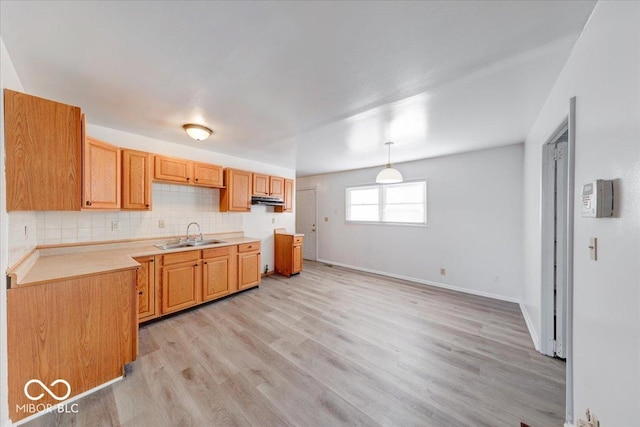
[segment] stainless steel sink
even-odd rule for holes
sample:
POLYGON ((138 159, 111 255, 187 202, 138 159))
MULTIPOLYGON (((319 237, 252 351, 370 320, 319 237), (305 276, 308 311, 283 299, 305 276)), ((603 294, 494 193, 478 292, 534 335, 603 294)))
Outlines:
POLYGON ((190 246, 187 242, 181 242, 177 243, 171 243, 159 245, 153 245, 159 249, 164 250, 180 248, 190 246))
POLYGON ((226 242, 214 239, 208 239, 210 240, 191 241, 187 243, 190 246, 198 246, 209 245, 213 244, 226 243, 226 242))
POLYGON ((221 240, 213 239, 207 239, 205 240, 194 240, 178 242, 162 244, 160 245, 155 245, 158 249, 165 250, 181 248, 186 247, 195 247, 223 243, 227 243, 221 240))

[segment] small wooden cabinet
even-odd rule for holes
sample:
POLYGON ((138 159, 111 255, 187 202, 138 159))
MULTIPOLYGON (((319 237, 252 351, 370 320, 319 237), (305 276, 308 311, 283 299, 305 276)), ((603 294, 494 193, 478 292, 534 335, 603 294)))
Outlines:
POLYGON ((151 210, 151 197, 152 193, 151 180, 152 163, 153 155, 149 153, 126 149, 122 149, 122 201, 121 208, 129 210, 151 210))
POLYGON ((303 269, 303 261, 302 257, 303 251, 303 235, 295 234, 275 233, 275 271, 279 274, 289 277, 294 274, 300 273, 303 269))
POLYGON ((119 209, 121 205, 121 155, 120 148, 90 137, 85 138, 83 157, 83 209, 119 209))
POLYGON ((235 212, 249 212, 251 207, 251 203, 252 173, 247 171, 232 169, 224 169, 224 180, 226 188, 220 189, 220 212, 234 211, 235 212))
POLYGON ((6 89, 4 89, 4 120, 7 211, 27 211, 80 210, 82 201, 82 168, 83 122, 80 108, 6 89))
POLYGON ((162 314, 178 311, 196 304, 200 301, 201 274, 200 251, 189 251, 163 255, 162 270, 162 314))
POLYGON ((209 301, 229 294, 237 290, 237 284, 235 274, 236 269, 235 262, 235 258, 237 251, 236 246, 227 246, 227 247, 207 249, 203 250, 202 257, 203 270, 202 271, 202 301, 209 301))
POLYGON ((259 196, 269 196, 269 176, 264 174, 252 173, 252 195, 259 196))
POLYGON ((280 177, 267 175, 263 174, 253 173, 252 180, 252 195, 257 196, 271 196, 283 198, 285 190, 284 185, 285 179, 280 177))
POLYGON ((187 160, 156 155, 154 157, 154 180, 174 182, 184 184, 191 182, 192 167, 191 162, 187 160))
POLYGON ((260 264, 260 250, 261 246, 260 243, 250 243, 238 245, 238 289, 241 290, 250 288, 259 285, 261 281, 260 264))
POLYGON ((285 190, 284 186, 285 184, 285 179, 280 177, 271 176, 269 179, 269 191, 271 196, 277 197, 284 198, 285 190))
POLYGON ((137 270, 136 285, 138 297, 138 319, 140 322, 152 319, 159 315, 156 294, 156 265, 154 256, 147 256, 134 258, 142 266, 137 270))
POLYGON ((193 172, 194 180, 193 184, 209 187, 222 187, 224 183, 223 178, 223 167, 211 164, 193 162, 193 172))
POLYGON ((293 200, 294 202, 294 184, 295 184, 294 180, 288 179, 284 179, 284 195, 283 199, 284 203, 284 206, 278 206, 274 208, 276 212, 294 212, 293 200))

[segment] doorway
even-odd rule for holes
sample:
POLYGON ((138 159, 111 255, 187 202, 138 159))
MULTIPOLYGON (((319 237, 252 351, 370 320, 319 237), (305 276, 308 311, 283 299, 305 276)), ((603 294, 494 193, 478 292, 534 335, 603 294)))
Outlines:
POLYGON ((316 199, 316 189, 300 190, 296 192, 296 232, 304 234, 303 255, 303 259, 317 261, 317 239, 316 226, 317 222, 316 199))
POLYGON ((548 356, 566 360, 566 421, 573 422, 572 329, 573 289, 573 225, 574 203, 574 158, 575 136, 575 97, 570 100, 568 117, 543 147, 542 157, 541 212, 542 218, 541 255, 541 329, 540 352, 548 356))

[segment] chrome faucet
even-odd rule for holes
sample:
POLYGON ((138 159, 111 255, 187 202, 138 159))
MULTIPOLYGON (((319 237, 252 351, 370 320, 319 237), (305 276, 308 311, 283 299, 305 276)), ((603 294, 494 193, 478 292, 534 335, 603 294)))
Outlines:
MULTIPOLYGON (((196 225, 198 228, 198 232, 200 237, 200 241, 204 240, 203 239, 203 235, 201 232, 200 225, 196 222, 192 222, 188 224, 187 229, 186 236, 186 240, 187 242, 191 241, 189 235, 190 237, 190 228, 192 225, 196 225)), ((196 241, 195 237, 192 241, 196 241)))

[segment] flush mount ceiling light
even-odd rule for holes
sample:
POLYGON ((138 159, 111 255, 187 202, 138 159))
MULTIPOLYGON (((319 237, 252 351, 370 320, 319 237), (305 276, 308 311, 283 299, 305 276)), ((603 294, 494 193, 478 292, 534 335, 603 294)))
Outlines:
POLYGON ((186 124, 182 127, 190 137, 198 141, 202 141, 207 139, 213 132, 212 130, 207 127, 201 125, 195 124, 186 124))
POLYGON ((387 145, 389 149, 388 160, 386 167, 377 174, 376 179, 376 183, 385 184, 402 182, 403 180, 402 174, 396 169, 391 166, 390 159, 390 152, 391 146, 394 142, 386 142, 385 145, 387 145))

